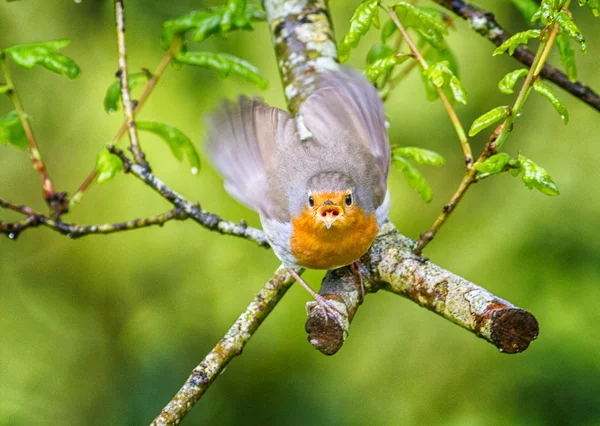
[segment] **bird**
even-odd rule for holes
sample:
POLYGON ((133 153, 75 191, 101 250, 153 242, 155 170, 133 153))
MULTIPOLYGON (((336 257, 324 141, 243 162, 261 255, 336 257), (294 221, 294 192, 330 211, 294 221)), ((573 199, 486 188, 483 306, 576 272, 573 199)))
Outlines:
POLYGON ((325 298, 314 291, 297 273, 296 268, 327 270, 358 264, 359 258, 369 250, 389 212, 390 200, 387 184, 391 156, 383 104, 375 87, 360 73, 348 67, 341 67, 316 74, 314 91, 300 106, 296 117, 285 111, 265 104, 260 98, 239 97, 237 101, 225 101, 208 119, 209 130, 206 146, 208 157, 224 178, 225 189, 235 199, 258 213, 267 239, 274 252, 293 277, 311 294, 315 301, 307 303, 307 309, 317 307, 324 310, 325 318, 331 316, 341 323, 340 312, 325 298))

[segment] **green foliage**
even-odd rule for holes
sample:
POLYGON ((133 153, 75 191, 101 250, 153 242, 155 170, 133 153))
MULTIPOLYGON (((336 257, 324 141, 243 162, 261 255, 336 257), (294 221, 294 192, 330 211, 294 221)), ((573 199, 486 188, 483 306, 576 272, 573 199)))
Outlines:
POLYGON ((187 52, 177 55, 176 60, 181 63, 205 67, 217 70, 224 79, 232 73, 242 77, 248 81, 263 89, 267 87, 267 80, 262 76, 257 68, 248 62, 242 59, 226 53, 198 52, 187 52))
POLYGON ((338 48, 338 53, 340 62, 344 62, 348 59, 351 48, 356 48, 361 38, 368 32, 372 25, 379 29, 379 19, 378 15, 379 9, 379 0, 364 0, 358 7, 354 13, 350 21, 350 26, 348 31, 344 36, 338 48))
POLYGON ((574 50, 571 45, 568 37, 561 33, 556 38, 556 42, 559 50, 561 63, 563 64, 566 73, 570 81, 574 82, 577 81, 577 71, 574 54, 574 50))
MULTIPOLYGON (((425 60, 430 64, 446 61, 449 65, 449 67, 453 74, 458 77, 459 75, 457 62, 451 50, 447 46, 443 49, 439 49, 427 44, 426 40, 421 38, 418 46, 421 51, 426 47, 430 47, 422 53, 425 60)), ((439 97, 436 87, 430 79, 426 76, 424 71, 421 71, 421 79, 425 87, 427 100, 432 101, 437 100, 439 97)), ((451 101, 454 96, 448 96, 451 101)))
POLYGON ((509 0, 519 11, 527 21, 530 21, 538 9, 538 4, 533 0, 509 0))
POLYGON ((544 25, 548 25, 553 22, 553 13, 555 6, 556 0, 542 0, 540 5, 539 14, 534 14, 534 18, 533 16, 531 20, 535 20, 539 18, 544 25))
POLYGON ((7 48, 0 52, 0 55, 7 55, 11 57, 15 63, 27 69, 32 69, 35 65, 39 65, 53 72, 67 76, 70 79, 75 79, 80 73, 80 68, 72 59, 56 51, 68 45, 71 40, 60 40, 47 42, 17 45, 7 48))
POLYGON ((442 61, 431 65, 423 71, 423 75, 429 79, 434 85, 441 88, 446 85, 449 85, 450 89, 455 100, 466 105, 466 94, 460 82, 451 70, 449 61, 442 61))
POLYGON ((371 82, 375 82, 379 77, 390 71, 397 65, 402 63, 411 58, 411 56, 399 56, 396 54, 394 54, 385 58, 376 60, 365 68, 364 72, 371 82))
POLYGON ((383 26, 381 30, 381 40, 383 43, 387 42, 389 38, 395 34, 397 30, 397 27, 394 21, 390 19, 383 26))
POLYGON ((375 43, 370 49, 367 55, 366 61, 368 65, 373 64, 375 61, 383 59, 396 54, 397 53, 395 49, 385 44, 381 43, 375 43))
POLYGON ((432 12, 433 9, 427 9, 419 8, 407 3, 402 2, 395 5, 395 11, 399 19, 406 28, 413 28, 424 39, 437 49, 441 50, 446 48, 444 36, 448 34, 447 24, 443 19, 443 14, 432 12))
POLYGON ((501 106, 493 109, 487 112, 476 119, 472 124, 469 131, 469 136, 474 136, 483 130, 496 122, 506 118, 510 113, 510 106, 501 106))
MULTIPOLYGON (((107 113, 112 114, 118 110, 120 102, 121 96, 121 92, 120 81, 118 80, 112 84, 108 87, 104 100, 104 108, 107 113)), ((129 74, 128 79, 129 87, 130 91, 143 79, 147 79, 149 75, 145 72, 135 73, 129 74)))
POLYGON ((510 94, 514 93, 514 87, 516 83, 519 78, 524 76, 528 73, 528 69, 519 69, 508 73, 502 78, 498 84, 498 88, 502 93, 506 94, 510 94))
POLYGON ((193 143, 187 136, 175 127, 163 123, 153 122, 146 122, 140 121, 136 123, 138 129, 151 132, 161 137, 168 145, 172 153, 180 163, 186 157, 191 167, 192 174, 197 174, 200 167, 200 159, 193 143))
POLYGON ((8 85, 0 85, 0 95, 9 93, 10 89, 8 85))
POLYGON ((476 162, 473 166, 479 173, 488 175, 489 174, 491 175, 501 173, 506 170, 506 166, 518 166, 518 162, 505 153, 499 153, 489 157, 482 162, 476 162))
POLYGON ((392 152, 392 161, 403 174, 409 186, 418 192, 421 197, 424 201, 429 203, 432 199, 432 191, 430 186, 422 174, 410 163, 409 158, 419 164, 426 164, 438 166, 444 164, 444 159, 438 154, 429 150, 413 147, 401 147, 395 148, 392 152))
POLYGON ((7 144, 19 148, 28 148, 29 144, 23 127, 19 117, 17 111, 12 111, 5 116, 0 116, 0 144, 7 144))
POLYGON ((123 170, 123 163, 120 157, 112 153, 105 147, 104 147, 97 156, 96 165, 97 176, 96 179, 98 183, 103 183, 107 182, 113 178, 117 173, 123 170))
POLYGON ((549 87, 544 84, 539 80, 534 83, 533 88, 534 90, 545 97, 550 101, 552 105, 559 114, 565 125, 568 123, 569 116, 568 111, 565 106, 558 97, 549 87))
POLYGON ((518 160, 520 168, 523 172, 522 180, 529 189, 536 189, 546 195, 552 196, 559 195, 559 191, 552 179, 545 169, 537 165, 532 161, 522 155, 518 155, 518 160))
POLYGON ((514 51, 519 45, 528 43, 529 39, 535 38, 539 38, 542 30, 536 29, 532 29, 521 32, 518 32, 508 39, 494 50, 493 54, 494 56, 502 54, 508 50, 509 55, 513 55, 514 51))
POLYGON ((393 150, 393 154, 399 156, 412 159, 415 163, 420 164, 424 164, 438 166, 445 164, 444 158, 439 154, 433 151, 421 148, 413 147, 398 147, 393 150))
POLYGON ((587 45, 583 36, 583 35, 570 16, 565 11, 560 11, 555 15, 556 21, 565 33, 579 44, 582 53, 584 56, 587 52, 587 45))
POLYGON ((588 6, 595 17, 600 17, 600 0, 579 0, 579 5, 582 6, 587 5, 588 6))
POLYGON ((215 7, 207 10, 194 11, 178 18, 168 21, 163 24, 163 31, 161 37, 161 44, 166 50, 172 44, 176 37, 182 37, 190 31, 192 40, 199 43, 214 34, 219 34, 223 36, 232 31, 240 29, 245 30, 252 29, 251 22, 264 20, 263 16, 255 6, 246 4, 246 1, 230 1, 224 6, 215 7))

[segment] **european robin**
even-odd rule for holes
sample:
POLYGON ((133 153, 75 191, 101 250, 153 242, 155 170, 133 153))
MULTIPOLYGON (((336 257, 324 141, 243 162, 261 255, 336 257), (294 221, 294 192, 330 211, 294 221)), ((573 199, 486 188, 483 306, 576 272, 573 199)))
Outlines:
POLYGON ((337 71, 328 71, 317 76, 316 89, 300 107, 295 121, 288 112, 267 105, 257 98, 251 99, 241 96, 236 103, 226 101, 211 119, 207 150, 213 162, 224 177, 226 190, 233 197, 258 213, 268 240, 276 255, 295 278, 316 299, 313 303, 338 320, 340 316, 333 306, 303 281, 293 268, 333 269, 353 264, 370 248, 389 212, 389 196, 387 192, 387 179, 390 162, 390 151, 382 102, 375 88, 360 73, 343 67, 337 71))

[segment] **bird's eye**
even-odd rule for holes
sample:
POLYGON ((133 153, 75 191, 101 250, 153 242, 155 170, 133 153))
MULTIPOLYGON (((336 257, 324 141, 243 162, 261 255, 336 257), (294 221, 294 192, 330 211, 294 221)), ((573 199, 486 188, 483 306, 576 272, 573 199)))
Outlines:
POLYGON ((345 199, 345 203, 347 206, 351 206, 352 204, 352 195, 350 194, 348 194, 345 199))
POLYGON ((308 199, 310 207, 314 207, 314 198, 311 196, 310 195, 308 199))

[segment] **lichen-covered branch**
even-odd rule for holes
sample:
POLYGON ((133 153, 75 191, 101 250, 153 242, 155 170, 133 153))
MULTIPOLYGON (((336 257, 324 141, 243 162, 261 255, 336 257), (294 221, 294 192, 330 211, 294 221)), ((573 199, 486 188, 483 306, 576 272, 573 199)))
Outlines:
POLYGON ((193 371, 182 387, 173 398, 163 409, 158 417, 152 422, 153 426, 169 426, 179 424, 183 418, 200 398, 233 358, 241 354, 244 347, 257 329, 290 287, 294 281, 288 273, 287 268, 279 267, 272 277, 243 312, 227 333, 213 349, 193 371))
MULTIPOLYGON (((523 352, 537 336, 539 331, 537 320, 532 314, 501 299, 482 288, 412 253, 416 243, 398 233, 392 223, 388 222, 383 227, 371 250, 360 260, 370 275, 369 281, 365 283, 365 290, 367 294, 376 292, 381 289, 403 296, 457 324, 493 344, 502 352, 511 353, 523 352)), ((327 272, 320 294, 330 299, 343 301, 348 311, 349 320, 352 320, 362 300, 355 274, 347 269, 327 272)), ((306 325, 310 342, 322 352, 329 355, 333 354, 341 348, 347 333, 333 321, 325 321, 320 311, 312 311, 306 325)))
MULTIPOLYGON (((453 12, 464 19, 468 21, 472 28, 481 35, 487 38, 497 46, 501 45, 504 41, 513 36, 497 23, 493 14, 479 7, 465 1, 459 0, 433 0, 440 5, 453 12)), ((550 64, 545 63, 539 75, 543 78, 553 82, 563 89, 600 112, 600 95, 581 82, 571 82, 568 78, 566 74, 550 64)), ((520 62, 528 67, 532 65, 536 54, 530 50, 525 46, 519 46, 514 52, 512 56, 520 62)))

